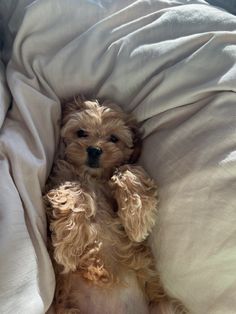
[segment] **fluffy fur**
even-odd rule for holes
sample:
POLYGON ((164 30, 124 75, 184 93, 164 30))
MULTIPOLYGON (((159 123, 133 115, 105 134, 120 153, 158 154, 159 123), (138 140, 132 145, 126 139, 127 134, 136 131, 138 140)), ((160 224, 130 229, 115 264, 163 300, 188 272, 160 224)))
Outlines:
POLYGON ((140 137, 138 125, 134 119, 120 110, 114 104, 106 102, 100 104, 96 101, 86 101, 80 97, 63 106, 62 118, 61 141, 63 148, 53 168, 44 197, 51 233, 51 247, 57 280, 55 299, 56 313, 63 314, 81 313, 86 314, 133 314, 160 313, 160 307, 167 308, 167 299, 160 284, 152 253, 146 240, 155 223, 158 205, 157 188, 155 183, 140 166, 133 164, 139 155, 140 147, 140 137))

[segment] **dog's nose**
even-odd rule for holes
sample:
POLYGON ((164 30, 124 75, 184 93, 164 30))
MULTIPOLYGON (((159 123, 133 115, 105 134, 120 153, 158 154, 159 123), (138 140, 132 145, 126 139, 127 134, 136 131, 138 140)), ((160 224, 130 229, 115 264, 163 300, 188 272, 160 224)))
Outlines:
POLYGON ((102 149, 98 147, 95 147, 89 146, 87 149, 88 156, 91 158, 95 159, 99 157, 102 153, 102 149))

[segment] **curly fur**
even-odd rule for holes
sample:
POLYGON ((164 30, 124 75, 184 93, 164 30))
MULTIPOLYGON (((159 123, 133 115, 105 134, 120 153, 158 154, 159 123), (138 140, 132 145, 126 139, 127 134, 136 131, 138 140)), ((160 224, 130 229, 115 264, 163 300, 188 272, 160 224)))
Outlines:
POLYGON ((106 102, 101 105, 96 101, 86 101, 80 97, 64 105, 62 115, 61 143, 63 148, 53 168, 44 197, 50 226, 52 251, 57 279, 57 284, 55 296, 56 313, 68 313, 96 314, 105 313, 134 314, 157 313, 158 304, 167 300, 161 285, 152 254, 146 240, 156 221, 158 200, 156 184, 141 167, 130 163, 136 160, 140 151, 140 134, 138 125, 134 119, 120 110, 116 105, 106 102), (88 147, 95 147, 100 149, 101 154, 94 164, 89 164, 88 147))

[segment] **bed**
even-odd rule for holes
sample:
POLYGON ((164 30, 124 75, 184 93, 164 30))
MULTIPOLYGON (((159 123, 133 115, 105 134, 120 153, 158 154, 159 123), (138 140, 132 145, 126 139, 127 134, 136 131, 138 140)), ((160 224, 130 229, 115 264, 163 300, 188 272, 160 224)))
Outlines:
POLYGON ((111 99, 136 116, 143 129, 143 151, 139 161, 158 183, 160 198, 159 216, 150 240, 164 287, 170 295, 181 300, 192 314, 235 314, 236 308, 236 124, 236 18, 233 14, 235 6, 231 0, 231 12, 203 0, 68 0, 6 1, 0 3, 1 18, 0 109, 0 312, 6 314, 44 314, 49 308, 53 297, 55 282, 53 270, 46 246, 46 221, 41 194, 51 167, 59 138, 60 104, 66 98, 79 93, 104 99, 111 99))

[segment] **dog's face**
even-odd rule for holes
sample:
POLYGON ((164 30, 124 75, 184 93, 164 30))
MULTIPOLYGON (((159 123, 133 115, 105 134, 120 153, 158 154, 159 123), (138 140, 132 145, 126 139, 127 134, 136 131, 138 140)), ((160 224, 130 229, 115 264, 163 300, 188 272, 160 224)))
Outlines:
POLYGON ((83 101, 77 98, 74 102, 65 104, 63 112, 63 125, 61 134, 65 145, 65 153, 66 159, 81 171, 85 171, 95 175, 101 175, 106 172, 107 173, 116 167, 131 161, 134 151, 137 155, 138 146, 140 146, 140 140, 138 140, 138 129, 137 124, 133 118, 117 109, 114 105, 105 103, 101 105, 96 101, 83 101))

